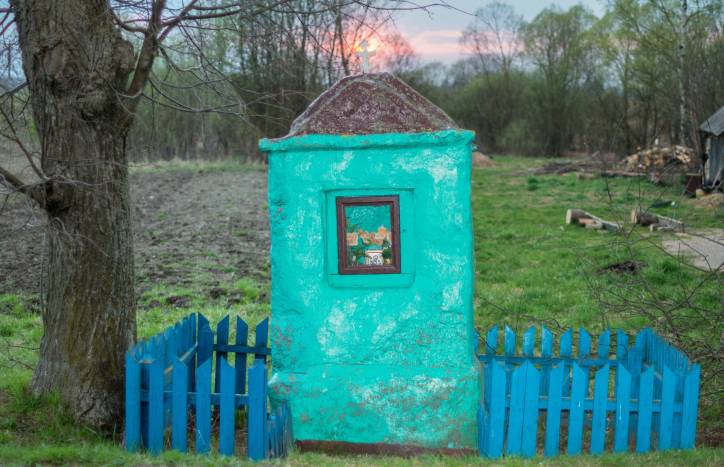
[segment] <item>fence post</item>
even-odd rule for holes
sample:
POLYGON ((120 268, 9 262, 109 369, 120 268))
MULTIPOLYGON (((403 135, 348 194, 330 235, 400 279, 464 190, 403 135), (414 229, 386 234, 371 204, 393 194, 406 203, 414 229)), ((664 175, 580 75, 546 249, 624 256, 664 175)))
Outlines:
POLYGON ((262 460, 266 458, 266 411, 266 368, 263 360, 255 359, 253 364, 249 372, 248 387, 249 408, 248 411, 248 455, 251 460, 256 461, 262 460))
POLYGON ((563 387, 565 364, 561 362, 551 369, 549 381, 547 413, 546 418, 546 428, 545 451, 545 456, 554 456, 558 454, 559 449, 560 429, 561 407, 561 399, 563 387))
POLYGON ((210 448, 211 414, 211 398, 210 394, 211 390, 211 357, 204 360, 199 359, 199 365, 196 370, 196 417, 195 421, 196 433, 196 454, 204 454, 209 452, 210 448))
POLYGON ((151 453, 157 454, 163 452, 164 416, 164 361, 162 356, 157 356, 150 364, 149 390, 148 431, 148 448, 151 453))
MULTIPOLYGON (((609 364, 605 363, 595 374, 594 387, 594 393, 592 421, 592 430, 590 446, 590 452, 593 454, 601 454, 604 450, 606 427, 606 407, 608 394, 609 372, 609 364)), ((599 344, 599 358, 602 349, 599 344)))
POLYGON ((139 364, 130 353, 135 348, 125 354, 125 446, 128 451, 136 451, 139 449, 141 440, 140 432, 141 424, 141 403, 140 399, 141 387, 141 368, 139 364))
POLYGON ((220 398, 219 411, 220 415, 219 430, 219 452, 221 455, 232 456, 234 452, 235 401, 234 369, 228 363, 226 358, 222 357, 219 361, 219 366, 217 366, 217 374, 220 374, 220 398))
POLYGON ((172 378, 172 448, 183 453, 187 452, 187 421, 188 399, 188 385, 189 381, 188 374, 188 367, 176 356, 173 361, 172 378))
POLYGON ((693 448, 695 444, 696 428, 698 405, 700 374, 700 366, 696 363, 685 376, 683 400, 682 405, 681 448, 693 448))
POLYGON ((570 406, 568 432, 568 454, 578 454, 581 452, 583 436, 583 425, 585 412, 584 405, 586 393, 586 389, 588 385, 588 374, 586 369, 580 367, 575 361, 572 366, 572 382, 570 400, 570 406))
POLYGON ((488 402, 490 409, 488 420, 488 424, 485 429, 486 441, 485 439, 486 455, 491 458, 498 458, 502 456, 504 441, 504 434, 506 409, 505 405, 506 395, 506 372, 504 364, 492 360, 487 364, 487 368, 491 373, 491 389, 488 402))
MULTIPOLYGON (((237 353, 235 359, 235 381, 236 393, 242 394, 245 393, 246 387, 247 359, 247 353, 237 353)), ((239 317, 236 317, 236 329, 235 344, 238 345, 248 346, 248 326, 246 322, 239 317)))
POLYGON ((614 446, 614 452, 626 452, 628 448, 629 418, 631 390, 631 375, 622 363, 618 363, 616 371, 616 414, 614 446))
MULTIPOLYGON (((229 316, 227 315, 217 324, 216 331, 216 343, 221 345, 228 344, 229 326, 229 316)), ((221 392, 221 372, 219 369, 221 366, 221 359, 228 359, 228 353, 225 351, 216 350, 216 364, 215 383, 214 385, 216 394, 221 392)))

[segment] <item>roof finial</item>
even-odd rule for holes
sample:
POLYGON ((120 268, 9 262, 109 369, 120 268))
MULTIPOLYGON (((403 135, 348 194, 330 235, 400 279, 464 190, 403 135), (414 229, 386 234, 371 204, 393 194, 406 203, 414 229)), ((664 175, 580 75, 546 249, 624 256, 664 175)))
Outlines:
POLYGON ((377 53, 374 51, 369 51, 369 44, 367 40, 363 39, 360 44, 357 52, 355 53, 361 58, 362 62, 362 71, 365 75, 370 72, 370 68, 369 57, 373 56, 377 53))

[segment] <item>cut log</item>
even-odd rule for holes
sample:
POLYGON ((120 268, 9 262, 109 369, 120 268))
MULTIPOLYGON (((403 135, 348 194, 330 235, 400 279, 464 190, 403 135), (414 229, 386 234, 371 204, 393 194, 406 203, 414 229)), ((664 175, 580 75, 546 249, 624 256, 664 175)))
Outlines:
POLYGON ((573 223, 578 223, 579 219, 584 218, 590 218, 586 212, 582 210, 578 209, 568 209, 566 215, 566 224, 569 225, 573 223))
POLYGON ((596 230, 600 230, 604 228, 603 224, 593 221, 593 222, 585 224, 585 228, 588 229, 596 230))
POLYGON ((671 218, 642 210, 640 207, 631 211, 631 223, 638 224, 644 226, 651 226, 650 231, 659 230, 668 230, 681 232, 684 231, 684 224, 681 222, 671 218))
MULTIPOLYGON (((621 230, 621 226, 617 223, 604 220, 588 212, 578 209, 568 209, 566 215, 566 224, 577 224, 586 226, 591 225, 600 224, 603 229, 610 231, 617 232, 621 230)), ((595 228, 594 226, 589 228, 595 228)))

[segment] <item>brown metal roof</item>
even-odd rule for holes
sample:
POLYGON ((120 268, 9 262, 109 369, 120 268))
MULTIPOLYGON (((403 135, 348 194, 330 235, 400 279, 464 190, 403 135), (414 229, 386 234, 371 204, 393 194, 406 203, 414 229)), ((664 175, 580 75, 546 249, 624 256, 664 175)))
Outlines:
POLYGON ((355 75, 343 78, 322 94, 292 123, 288 137, 309 134, 362 134, 385 133, 415 133, 436 131, 457 128, 453 120, 443 111, 402 81, 389 73, 355 75))
POLYGON ((721 135, 724 131, 724 106, 715 113, 703 122, 701 124, 699 128, 702 131, 713 134, 715 136, 721 135))

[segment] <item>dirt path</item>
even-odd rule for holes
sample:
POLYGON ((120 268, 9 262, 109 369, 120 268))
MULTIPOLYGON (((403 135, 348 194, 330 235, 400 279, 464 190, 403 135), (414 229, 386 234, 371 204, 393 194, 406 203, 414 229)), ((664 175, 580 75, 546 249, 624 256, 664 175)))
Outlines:
MULTIPOLYGON (((131 176, 131 191, 134 214, 137 284, 138 293, 142 294, 155 286, 184 287, 194 290, 209 288, 247 276, 267 281, 268 271, 269 229, 266 211, 266 172, 258 170, 244 171, 171 171, 135 173, 131 176)), ((37 293, 40 289, 40 283, 43 246, 43 215, 33 211, 20 196, 11 198, 0 214, 0 293, 20 292, 37 293)))
POLYGON ((721 270, 724 266, 724 229, 702 229, 680 234, 676 234, 674 238, 670 240, 666 240, 662 242, 663 247, 671 254, 677 256, 687 257, 695 267, 707 272, 721 270))

